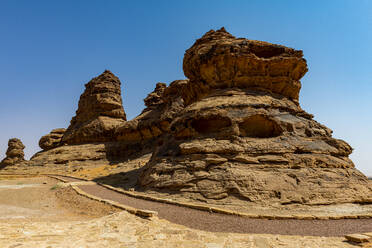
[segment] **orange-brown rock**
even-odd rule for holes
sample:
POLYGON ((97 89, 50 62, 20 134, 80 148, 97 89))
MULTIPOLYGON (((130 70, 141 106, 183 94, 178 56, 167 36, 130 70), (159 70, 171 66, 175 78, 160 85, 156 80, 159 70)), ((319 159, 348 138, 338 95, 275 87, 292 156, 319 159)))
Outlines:
POLYGON ((76 116, 72 118, 71 122, 62 139, 62 143, 73 144, 79 144, 97 142, 113 141, 114 130, 126 120, 126 116, 122 105, 121 90, 120 86, 121 86, 120 80, 113 74, 107 70, 99 76, 93 79, 85 85, 86 88, 84 92, 80 97, 78 109, 76 112, 76 116))
POLYGON ((6 156, 0 163, 0 167, 3 167, 15 165, 25 161, 24 157, 24 153, 23 151, 25 147, 21 141, 22 140, 15 138, 13 138, 8 141, 8 148, 6 152, 6 156))
POLYGON ((44 150, 48 150, 59 146, 61 145, 61 141, 64 134, 66 130, 65 128, 57 128, 59 129, 54 129, 48 134, 44 136, 43 135, 39 141, 39 147, 44 150))
POLYGON ((186 52, 184 59, 184 73, 190 80, 180 91, 186 107, 180 108, 178 113, 169 124, 169 131, 162 137, 163 143, 155 152, 141 175, 139 183, 148 189, 177 193, 194 199, 215 200, 219 202, 230 202, 234 199, 265 204, 289 204, 294 203, 314 205, 347 202, 372 202, 372 185, 364 175, 354 168, 354 164, 348 157, 353 149, 345 142, 332 137, 332 131, 314 120, 312 115, 301 109, 298 102, 298 95, 301 85, 299 80, 308 69, 301 51, 269 43, 236 38, 222 29, 217 31, 209 31, 186 52))
POLYGON ((271 43, 240 38, 235 38, 223 28, 217 31, 212 30, 208 32, 201 38, 197 40, 193 46, 185 52, 183 67, 185 75, 191 80, 188 86, 188 93, 185 98, 187 104, 202 97, 210 91, 210 88, 217 89, 233 88, 252 89, 274 93, 284 96, 296 102, 298 101, 301 84, 299 80, 307 71, 306 61, 303 57, 302 51, 271 43))
POLYGON ((188 80, 176 80, 167 87, 164 83, 158 83, 154 91, 147 96, 144 100, 146 107, 141 114, 132 120, 126 122, 117 128, 115 135, 117 140, 121 142, 125 142, 143 147, 148 147, 150 151, 156 148, 156 140, 164 133, 169 131, 169 125, 174 118, 183 108, 184 104, 181 96, 183 87, 187 84, 188 80))

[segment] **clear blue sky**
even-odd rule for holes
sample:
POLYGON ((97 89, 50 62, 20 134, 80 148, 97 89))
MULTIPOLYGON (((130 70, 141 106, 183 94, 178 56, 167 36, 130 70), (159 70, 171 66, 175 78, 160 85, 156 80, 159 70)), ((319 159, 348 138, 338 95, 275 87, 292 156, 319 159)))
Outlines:
POLYGON ((83 92, 85 83, 108 68, 121 79, 124 108, 130 120, 143 110, 143 98, 153 90, 156 82, 168 82, 183 78, 182 63, 184 51, 192 45, 194 41, 207 31, 224 27, 235 36, 277 43, 303 50, 310 70, 302 81, 303 86, 300 98, 301 106, 307 111, 315 115, 315 119, 333 129, 335 137, 344 139, 355 148, 352 158, 358 169, 372 176, 372 66, 372 0, 314 0, 310 1, 268 0, 231 0, 139 1, 98 1, 90 0, 58 1, 0 0, 0 131, 0 158, 4 157, 8 139, 12 137, 20 137, 26 146, 25 154, 28 158, 39 149, 37 144, 40 137, 55 128, 67 127, 77 107, 79 96, 83 92))

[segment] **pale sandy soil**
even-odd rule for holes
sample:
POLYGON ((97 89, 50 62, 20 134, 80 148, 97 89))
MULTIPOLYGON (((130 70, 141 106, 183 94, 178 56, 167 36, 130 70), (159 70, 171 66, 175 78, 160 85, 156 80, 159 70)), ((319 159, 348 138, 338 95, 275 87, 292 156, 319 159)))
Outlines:
POLYGON ((158 247, 170 248, 175 247, 214 248, 255 247, 265 248, 272 247, 355 247, 340 237, 324 237, 248 234, 216 233, 197 230, 168 222, 168 221, 156 218, 150 220, 137 217, 126 212, 119 212, 115 209, 102 203, 95 202, 78 195, 70 188, 60 188, 55 180, 44 178, 20 178, 11 180, 0 180, 0 214, 1 218, 0 225, 0 247, 9 248, 48 248, 69 247, 73 248, 104 247, 116 248, 127 247, 139 248, 158 247))
POLYGON ((0 220, 7 223, 14 222, 50 221, 80 220, 103 216, 117 211, 116 209, 78 196, 71 188, 61 188, 56 180, 44 177, 37 177, 35 178, 21 178, 9 180, 0 179, 0 220))
POLYGON ((219 208, 257 215, 284 216, 299 215, 312 215, 321 218, 329 216, 336 217, 365 215, 369 215, 372 211, 372 204, 349 204, 328 205, 310 206, 298 204, 280 205, 280 204, 268 206, 240 200, 241 199, 232 198, 225 200, 221 203, 217 200, 210 200, 190 194, 175 194, 165 191, 161 192, 148 190, 144 191, 137 185, 137 179, 143 167, 151 157, 151 154, 146 154, 141 157, 124 162, 115 164, 101 163, 93 163, 83 166, 61 166, 55 167, 43 166, 8 167, 1 173, 22 173, 26 174, 49 173, 72 176, 85 179, 92 180, 127 190, 134 190, 143 194, 166 199, 171 199, 175 201, 202 204, 219 208))
POLYGON ((343 237, 327 237, 295 236, 256 234, 245 234, 217 233, 201 231, 174 224, 164 220, 155 218, 151 220, 142 219, 126 212, 120 212, 115 214, 95 219, 75 221, 43 222, 28 222, 23 224, 17 223, 4 223, 0 222, 0 247, 9 248, 57 248, 61 247, 76 248, 96 248, 100 247, 119 248, 149 248, 153 247, 160 248, 224 248, 271 248, 275 247, 298 248, 312 247, 323 248, 349 248, 356 247, 346 242, 343 237))

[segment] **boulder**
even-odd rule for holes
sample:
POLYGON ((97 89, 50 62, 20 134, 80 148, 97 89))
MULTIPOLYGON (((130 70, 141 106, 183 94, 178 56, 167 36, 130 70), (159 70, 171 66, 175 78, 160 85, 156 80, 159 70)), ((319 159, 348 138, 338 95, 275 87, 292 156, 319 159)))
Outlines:
POLYGON ((121 124, 126 121, 126 115, 122 106, 121 89, 121 84, 119 79, 110 71, 106 70, 100 75, 94 78, 85 85, 85 91, 80 97, 78 108, 76 112, 76 116, 72 118, 69 126, 63 136, 62 143, 71 144, 80 144, 98 142, 112 141, 115 130, 121 124))
POLYGON ((59 128, 53 130, 48 134, 41 137, 41 138, 39 141, 39 145, 41 149, 46 150, 48 150, 57 147, 61 145, 61 141, 64 134, 66 130, 65 128, 59 128))
POLYGON ((25 147, 21 141, 22 140, 15 138, 13 138, 8 141, 8 148, 6 152, 6 158, 3 159, 0 163, 1 167, 3 167, 15 165, 25 161, 24 157, 24 153, 23 151, 25 147))
POLYGON ((300 108, 298 95, 301 87, 300 78, 307 72, 307 65, 301 51, 265 42, 236 38, 222 29, 216 31, 210 30, 185 53, 183 66, 185 74, 189 79, 178 92, 182 95, 184 105, 170 121, 167 131, 163 133, 162 142, 146 165, 139 179, 140 185, 147 189, 177 193, 191 198, 230 203, 232 199, 263 204, 306 204, 310 205, 372 201, 372 185, 364 175, 355 168, 349 157, 353 149, 344 141, 333 138, 331 130, 313 119, 313 115, 307 113, 300 108))

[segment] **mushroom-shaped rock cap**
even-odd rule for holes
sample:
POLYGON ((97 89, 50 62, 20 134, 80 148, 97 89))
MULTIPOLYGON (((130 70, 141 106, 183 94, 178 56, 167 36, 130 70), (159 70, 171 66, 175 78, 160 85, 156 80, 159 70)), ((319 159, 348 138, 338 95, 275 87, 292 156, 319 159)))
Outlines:
POLYGON ((20 139, 16 138, 13 138, 9 139, 8 143, 8 147, 14 149, 18 149, 23 150, 25 147, 20 139))
POLYGON ((229 88, 233 87, 242 88, 249 88, 267 91, 287 97, 297 102, 301 85, 299 80, 307 71, 307 65, 301 50, 296 50, 283 46, 260 41, 250 40, 243 38, 237 38, 229 33, 223 28, 216 31, 212 30, 208 32, 201 38, 197 40, 193 46, 186 51, 183 62, 183 69, 186 76, 195 84, 205 84, 196 88, 205 88, 206 84, 210 88, 229 88))

